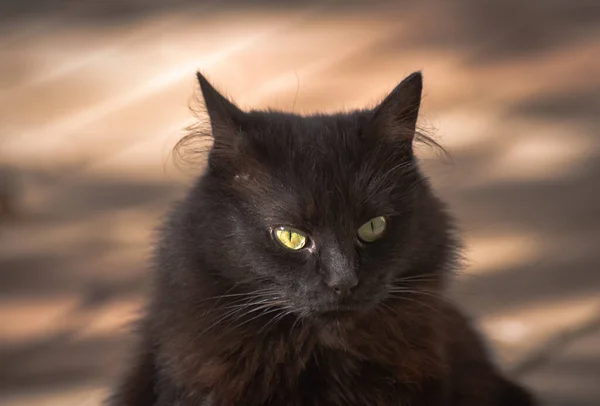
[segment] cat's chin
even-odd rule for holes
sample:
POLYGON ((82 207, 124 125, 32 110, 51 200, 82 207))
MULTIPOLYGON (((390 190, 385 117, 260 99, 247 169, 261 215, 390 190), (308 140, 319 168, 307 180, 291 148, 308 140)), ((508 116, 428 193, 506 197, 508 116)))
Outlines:
POLYGON ((314 317, 325 321, 329 320, 334 321, 344 319, 354 318, 358 316, 359 312, 357 310, 345 309, 340 309, 338 310, 330 310, 316 313, 314 317))
POLYGON ((347 336, 355 327, 361 316, 361 312, 357 311, 330 311, 328 312, 321 312, 314 316, 313 321, 316 329, 318 341, 324 346, 332 348, 345 349, 347 345, 347 336))
POLYGON ((359 318, 366 312, 367 308, 364 306, 356 304, 347 304, 343 305, 340 305, 325 309, 321 309, 313 312, 310 317, 326 323, 331 322, 338 323, 340 322, 357 320, 359 318))

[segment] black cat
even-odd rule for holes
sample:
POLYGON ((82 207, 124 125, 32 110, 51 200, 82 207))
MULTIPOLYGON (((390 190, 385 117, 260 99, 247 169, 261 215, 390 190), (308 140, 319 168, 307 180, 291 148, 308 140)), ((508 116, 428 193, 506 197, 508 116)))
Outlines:
MULTIPOLYGON (((176 206, 166 222, 154 256, 155 285, 147 312, 141 323, 138 348, 129 370, 109 401, 112 406, 171 405, 344 405, 517 406, 534 405, 534 400, 523 388, 505 379, 491 361, 481 341, 466 318, 443 296, 446 282, 456 265, 458 246, 450 218, 421 173, 412 150, 422 90, 421 73, 410 74, 376 109, 341 114, 305 116, 269 111, 243 112, 198 75, 214 139, 208 158, 208 167, 183 201, 176 206)), ((207 137, 200 130, 192 136, 207 137)))

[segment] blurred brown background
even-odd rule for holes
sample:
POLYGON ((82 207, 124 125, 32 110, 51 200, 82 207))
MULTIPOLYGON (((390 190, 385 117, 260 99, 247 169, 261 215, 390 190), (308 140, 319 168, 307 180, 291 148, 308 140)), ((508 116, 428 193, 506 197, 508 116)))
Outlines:
POLYGON ((170 151, 192 118, 187 106, 195 88, 194 73, 198 68, 243 106, 266 106, 302 112, 331 111, 373 104, 410 72, 422 68, 426 85, 422 122, 452 154, 452 162, 423 147, 419 152, 429 176, 459 218, 467 244, 468 265, 453 291, 486 330, 503 365, 539 392, 549 405, 600 405, 600 3, 594 0, 322 1, 272 1, 22 0, 0 2, 0 404, 7 406, 37 405, 98 406, 127 346, 127 325, 140 305, 146 285, 146 262, 154 228, 168 204, 180 195, 194 172, 180 170, 172 163, 170 151))

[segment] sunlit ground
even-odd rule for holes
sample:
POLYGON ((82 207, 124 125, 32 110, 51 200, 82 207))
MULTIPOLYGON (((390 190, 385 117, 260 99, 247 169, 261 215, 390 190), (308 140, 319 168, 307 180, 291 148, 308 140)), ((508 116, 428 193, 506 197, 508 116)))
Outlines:
POLYGON ((193 172, 175 167, 170 152, 192 117, 187 107, 195 88, 194 73, 198 68, 243 107, 272 107, 303 113, 355 108, 376 103, 408 73, 423 69, 426 85, 422 122, 450 152, 452 160, 422 146, 419 151, 426 172, 459 219, 466 243, 467 264, 452 293, 481 322, 506 370, 518 372, 553 405, 600 405, 600 219, 600 57, 600 13, 591 2, 555 2, 538 9, 519 2, 486 5, 465 0, 451 6, 441 2, 340 6, 332 2, 246 9, 239 5, 182 7, 123 18, 53 14, 14 20, 0 30, 0 187, 13 187, 14 211, 0 213, 0 392, 3 405, 98 405, 127 345, 126 325, 135 315, 145 291, 146 262, 154 228, 169 202, 181 195, 193 172))

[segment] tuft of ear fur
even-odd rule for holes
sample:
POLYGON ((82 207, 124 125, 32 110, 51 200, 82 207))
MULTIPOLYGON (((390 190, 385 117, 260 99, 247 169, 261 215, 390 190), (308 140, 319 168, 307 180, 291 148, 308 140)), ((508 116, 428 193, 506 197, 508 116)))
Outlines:
POLYGON ((212 135, 214 139, 214 146, 231 146, 235 145, 235 138, 239 137, 244 119, 245 113, 241 110, 233 103, 215 89, 201 72, 197 72, 197 77, 204 101, 205 107, 211 123, 212 135))
POLYGON ((173 148, 175 164, 180 167, 184 164, 194 167, 204 166, 206 159, 215 154, 234 156, 242 139, 241 135, 247 114, 215 89, 202 73, 197 71, 196 75, 200 88, 200 94, 195 93, 189 107, 196 119, 196 120, 185 128, 185 135, 173 148))
POLYGON ((423 84, 421 72, 414 72, 403 80, 375 109, 369 125, 369 132, 375 136, 392 141, 408 141, 412 142, 415 136, 417 119, 419 114, 423 84))

